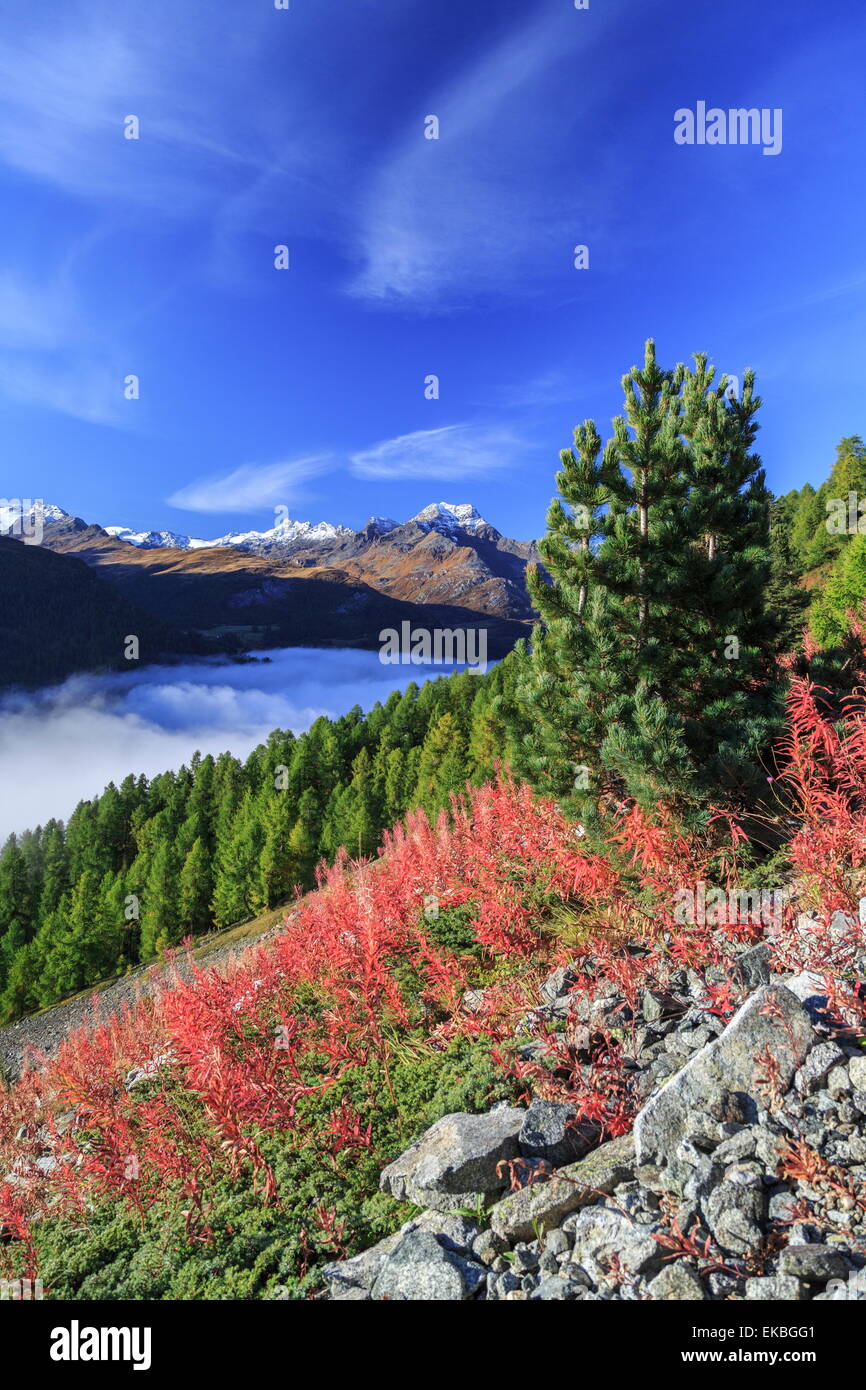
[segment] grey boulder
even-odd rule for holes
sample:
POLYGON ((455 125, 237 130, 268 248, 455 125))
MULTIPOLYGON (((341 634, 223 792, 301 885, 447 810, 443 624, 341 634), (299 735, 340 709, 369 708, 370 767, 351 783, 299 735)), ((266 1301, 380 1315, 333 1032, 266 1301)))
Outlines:
POLYGON ((664 1164, 668 1156, 674 1154, 688 1127, 689 1117, 696 1109, 707 1108, 708 1098, 729 1093, 759 1094, 760 1065, 768 1054, 774 1060, 781 1085, 786 1087, 805 1058, 815 1038, 810 1017, 795 995, 782 985, 766 985, 747 998, 722 1033, 690 1058, 683 1068, 654 1094, 640 1112, 634 1128, 638 1164, 664 1164))
POLYGON ((375 1301, 462 1301, 473 1297, 485 1282, 486 1270, 481 1264, 458 1253, 431 1231, 417 1229, 406 1234, 385 1257, 371 1289, 371 1299, 375 1301))
POLYGON ((574 1162, 583 1156, 599 1141, 599 1127, 587 1121, 577 1121, 573 1105, 536 1099, 528 1108, 519 1135, 520 1154, 525 1157, 543 1159, 555 1167, 574 1162))
POLYGON ((382 1172, 379 1185, 384 1192, 400 1200, 408 1200, 422 1207, 444 1212, 475 1206, 479 1198, 487 1204, 508 1185, 509 1177, 505 1164, 519 1155, 518 1137, 526 1114, 523 1110, 505 1107, 483 1114, 454 1113, 443 1117, 382 1172))

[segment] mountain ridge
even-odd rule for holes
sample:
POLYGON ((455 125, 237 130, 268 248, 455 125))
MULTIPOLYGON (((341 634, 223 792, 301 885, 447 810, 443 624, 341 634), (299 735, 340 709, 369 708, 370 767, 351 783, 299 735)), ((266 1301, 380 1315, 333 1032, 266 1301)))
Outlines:
POLYGON ((529 629, 534 616, 524 579, 527 565, 538 560, 535 543, 506 539, 469 504, 433 503, 405 522, 373 517, 359 530, 322 523, 281 523, 270 532, 235 533, 234 542, 174 545, 175 533, 135 533, 149 543, 133 543, 119 536, 117 528, 88 522, 53 504, 41 507, 41 527, 32 504, 22 516, 9 507, 0 516, 0 530, 17 522, 20 548, 51 551, 83 562, 127 602, 209 650, 232 653, 283 646, 338 646, 377 649, 382 629, 401 628, 403 621, 427 629, 486 629, 489 658, 503 656, 529 629))
MULTIPOLYGON (((473 534, 485 529, 496 531, 471 503, 432 502, 402 523, 390 517, 373 516, 358 530, 323 520, 315 523, 287 518, 266 530, 232 531, 211 539, 192 536, 168 529, 137 531, 123 525, 105 525, 100 528, 114 538, 143 549, 215 549, 230 546, 254 551, 279 546, 288 549, 299 543, 326 543, 341 538, 355 537, 367 534, 386 535, 403 526, 414 524, 426 531, 435 530, 450 536, 461 531, 473 534)), ((32 519, 39 505, 44 516, 51 522, 73 519, 73 515, 57 504, 33 504, 27 515, 32 519)), ((4 531, 9 522, 5 515, 11 508, 0 510, 0 532, 4 531)))

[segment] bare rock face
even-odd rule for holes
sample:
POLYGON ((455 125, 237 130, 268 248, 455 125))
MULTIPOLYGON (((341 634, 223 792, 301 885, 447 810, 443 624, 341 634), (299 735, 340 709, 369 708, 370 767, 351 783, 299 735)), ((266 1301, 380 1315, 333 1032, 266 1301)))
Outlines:
POLYGON ((794 994, 782 985, 765 985, 748 998, 719 1037, 704 1046, 644 1106, 635 1123, 637 1163, 663 1166, 686 1136, 690 1115, 705 1108, 708 1097, 730 1093, 752 1096, 759 1094, 768 1056, 775 1067, 779 1086, 786 1088, 805 1059, 815 1038, 809 1014, 794 994))
POLYGON ((392 1196, 432 1210, 450 1212, 475 1205, 480 1198, 487 1204, 508 1185, 508 1173, 499 1166, 519 1156, 519 1137, 526 1111, 504 1107, 481 1115, 458 1113, 443 1117, 382 1172, 380 1180, 380 1189, 392 1196))

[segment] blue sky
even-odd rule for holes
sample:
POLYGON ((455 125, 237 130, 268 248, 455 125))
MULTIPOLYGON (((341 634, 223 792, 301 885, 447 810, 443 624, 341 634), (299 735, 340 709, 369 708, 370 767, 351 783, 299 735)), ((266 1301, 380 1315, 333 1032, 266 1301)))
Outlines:
POLYGON ((207 535, 272 524, 277 505, 299 518, 359 525, 371 514, 406 517, 431 500, 472 501, 507 535, 539 535, 558 457, 576 423, 592 415, 604 434, 621 404, 619 380, 652 334, 669 364, 703 348, 728 373, 754 365, 765 401, 760 448, 775 491, 825 476, 841 435, 866 432, 862 385, 866 371, 866 83, 862 80, 866 11, 859 0, 812 6, 733 0, 720 7, 669 0, 593 0, 584 12, 564 0, 295 0, 282 12, 268 0, 40 0, 0 0, 0 411, 4 497, 43 497, 94 521, 207 535), (675 145, 674 111, 696 106, 782 108, 783 150, 770 158, 757 146, 675 145), (574 245, 589 245, 590 269, 573 268, 574 245), (274 269, 275 245, 289 245, 290 270, 274 269), (140 377, 140 400, 123 399, 127 374, 140 377), (124 140, 124 118, 139 116, 140 139, 124 140), (440 377, 440 399, 424 399, 427 375, 440 377), (424 139, 426 116, 439 117, 439 140, 424 139))

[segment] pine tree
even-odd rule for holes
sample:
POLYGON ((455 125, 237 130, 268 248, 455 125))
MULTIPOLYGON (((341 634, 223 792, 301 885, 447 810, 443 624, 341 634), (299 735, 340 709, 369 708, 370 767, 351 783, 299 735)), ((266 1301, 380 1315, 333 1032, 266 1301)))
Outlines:
POLYGON ((548 534, 539 547, 547 573, 530 576, 531 593, 543 623, 533 634, 531 651, 519 654, 518 694, 526 711, 528 729, 517 756, 534 780, 587 810, 600 801, 625 794, 650 802, 662 798, 684 807, 700 803, 710 787, 740 795, 759 775, 757 764, 777 716, 767 642, 773 633, 762 595, 770 573, 767 490, 753 445, 760 399, 754 395, 754 374, 746 372, 741 400, 732 399, 725 378, 714 388, 714 371, 700 354, 693 369, 662 370, 649 341, 643 366, 624 376, 625 414, 615 419, 612 439, 604 449, 590 420, 575 432, 575 449, 562 452, 558 497, 548 513, 548 534))
POLYGON ((311 822, 304 806, 304 799, 309 793, 304 793, 299 810, 299 815, 289 837, 288 846, 292 859, 291 879, 302 887, 312 887, 314 882, 314 870, 319 857, 318 842, 311 832, 311 822))
POLYGON ((439 811, 448 807, 451 794, 462 792, 467 780, 467 757, 465 740, 454 714, 447 712, 432 726, 421 749, 414 799, 433 817, 439 811))
POLYGON ((34 922, 34 908, 32 891, 25 859, 16 836, 12 835, 7 841, 0 858, 0 990, 3 985, 17 953, 25 946, 32 934, 34 922))
POLYGON ((256 801, 256 815, 261 827, 262 845, 258 860, 257 875, 253 905, 259 911, 271 907, 289 896, 296 881, 296 862, 289 842, 292 829, 297 819, 297 804, 292 800, 288 791, 266 779, 256 801))
POLYGON ((262 842, 262 830, 255 815, 252 792, 248 789, 243 795, 231 822, 218 840, 214 868, 214 886, 211 908, 214 922, 220 928, 248 919, 253 910, 256 869, 262 842))
POLYGON ((781 652, 793 651, 799 647, 806 621, 805 612, 809 605, 809 596, 799 582, 801 571, 800 563, 795 554, 791 536, 790 509, 785 506, 785 499, 777 499, 772 503, 770 524, 771 574, 765 596, 768 612, 772 615, 778 634, 778 644, 781 652))
POLYGON ((63 893, 69 885, 69 861, 62 824, 56 820, 50 820, 45 827, 43 835, 43 852, 41 881, 39 889, 37 917, 40 923, 58 906, 63 893))
POLYGON ((141 898, 141 957, 146 960, 176 944, 183 938, 177 900, 177 861, 172 841, 163 838, 157 845, 152 858, 141 898))
POLYGON ((862 616, 863 604, 866 599, 866 533, 854 537, 842 554, 822 591, 815 601, 810 619, 810 631, 821 647, 832 647, 843 643, 850 627, 849 613, 862 616))
POLYGON ((178 917, 183 931, 195 935, 207 931, 211 925, 210 904, 213 892, 213 876, 210 854, 203 839, 200 835, 194 841, 184 859, 179 878, 178 893, 178 917))

